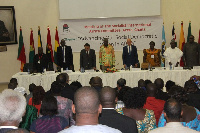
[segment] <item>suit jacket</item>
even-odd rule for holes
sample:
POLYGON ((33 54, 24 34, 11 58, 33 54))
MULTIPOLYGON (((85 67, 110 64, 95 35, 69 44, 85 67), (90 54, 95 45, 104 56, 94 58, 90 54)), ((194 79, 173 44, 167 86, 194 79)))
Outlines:
POLYGON ((73 101, 74 101, 74 94, 75 92, 73 88, 68 84, 65 84, 67 85, 63 88, 62 88, 61 92, 61 96, 69 99, 73 101))
POLYGON ((131 46, 131 52, 129 56, 128 50, 128 46, 124 46, 123 49, 123 64, 126 64, 128 68, 129 67, 132 65, 133 66, 138 63, 139 63, 138 58, 137 50, 136 46, 132 45, 131 46))
POLYGON ((35 71, 36 70, 38 72, 43 72, 44 67, 46 69, 48 69, 48 61, 49 61, 47 56, 45 56, 47 55, 43 53, 42 57, 40 58, 42 59, 39 59, 39 55, 37 53, 34 57, 33 64, 33 70, 35 71))
POLYGON ((135 120, 128 117, 120 114, 118 113, 113 109, 104 109, 103 108, 102 113, 99 118, 99 124, 107 125, 107 126, 118 129, 119 130, 123 133, 137 133, 138 131, 137 127, 136 122, 135 120))
MULTIPOLYGON (((73 66, 73 56, 71 46, 65 46, 65 63, 66 63, 68 68, 71 66, 73 66)), ((63 67, 63 59, 64 61, 63 56, 62 46, 59 46, 57 49, 57 56, 58 66, 63 67)))
POLYGON ((88 56, 85 49, 83 49, 82 51, 81 49, 80 58, 80 68, 83 67, 85 69, 93 69, 91 68, 96 67, 96 57, 95 50, 91 49, 89 50, 89 54, 88 56))

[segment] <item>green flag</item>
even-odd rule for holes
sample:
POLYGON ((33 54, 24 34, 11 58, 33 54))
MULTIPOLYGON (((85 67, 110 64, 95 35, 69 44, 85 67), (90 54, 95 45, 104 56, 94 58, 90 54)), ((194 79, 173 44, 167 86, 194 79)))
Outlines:
POLYGON ((191 22, 189 22, 188 32, 187 41, 188 43, 189 41, 189 37, 192 35, 191 30, 191 22))

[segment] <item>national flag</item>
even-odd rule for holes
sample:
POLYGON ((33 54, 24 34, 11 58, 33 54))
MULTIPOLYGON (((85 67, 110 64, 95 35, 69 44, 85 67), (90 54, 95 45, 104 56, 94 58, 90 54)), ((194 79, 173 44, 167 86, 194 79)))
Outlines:
POLYGON ((60 45, 59 44, 59 39, 57 27, 56 28, 55 40, 55 44, 54 55, 54 62, 57 66, 57 49, 60 45))
POLYGON ((189 37, 192 35, 191 30, 191 21, 189 22, 188 31, 187 42, 189 42, 189 37))
POLYGON ((50 30, 48 26, 47 31, 48 29, 47 37, 47 39, 46 52, 47 57, 48 55, 49 61, 54 62, 53 53, 52 47, 51 40, 50 30))
POLYGON ((40 26, 38 26, 38 47, 42 47, 41 35, 40 32, 40 26))
POLYGON ((173 23, 172 34, 172 39, 176 40, 176 37, 174 25, 173 23))
POLYGON ((18 55, 17 59, 20 61, 21 61, 21 66, 20 70, 23 71, 24 63, 25 65, 26 61, 25 49, 23 39, 21 26, 20 29, 19 42, 18 55))
MULTIPOLYGON (((179 45, 179 49, 183 51, 183 47, 185 43, 184 33, 183 28, 183 22, 181 22, 181 29, 180 36, 179 45)), ((184 64, 183 60, 181 57, 180 66, 182 66, 183 68, 184 64)))
POLYGON ((30 46, 29 59, 29 63, 33 63, 33 61, 35 54, 34 40, 33 37, 33 31, 31 28, 30 39, 30 46))
POLYGON ((166 48, 165 45, 166 41, 165 36, 164 24, 163 23, 162 34, 162 45, 161 56, 162 54, 161 61, 161 67, 165 67, 165 62, 164 53, 166 48))

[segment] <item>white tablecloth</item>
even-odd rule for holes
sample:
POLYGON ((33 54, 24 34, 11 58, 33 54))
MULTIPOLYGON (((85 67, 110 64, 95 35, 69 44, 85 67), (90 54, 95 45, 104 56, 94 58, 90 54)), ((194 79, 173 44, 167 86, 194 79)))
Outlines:
MULTIPOLYGON (((186 80, 187 81, 191 76, 196 75, 200 75, 200 70, 154 70, 152 71, 143 70, 139 71, 123 71, 112 73, 104 73, 100 72, 84 73, 77 72, 69 73, 69 77, 70 83, 74 81, 78 81, 84 86, 89 86, 89 82, 91 77, 97 76, 101 77, 103 82, 103 86, 107 86, 116 87, 117 85, 117 80, 121 78, 127 79, 126 80, 126 85, 132 87, 136 87, 138 83, 138 80, 142 79, 146 80, 147 79, 151 80, 153 83, 156 78, 161 78, 163 79, 165 83, 169 80, 176 82, 176 84, 183 86, 186 80)), ((11 77, 16 78, 17 78, 18 82, 18 86, 25 87, 28 93, 29 84, 33 83, 44 87, 45 91, 49 90, 51 86, 51 83, 56 80, 56 76, 60 73, 46 74, 37 74, 35 75, 22 73, 20 72, 16 74, 11 77)))

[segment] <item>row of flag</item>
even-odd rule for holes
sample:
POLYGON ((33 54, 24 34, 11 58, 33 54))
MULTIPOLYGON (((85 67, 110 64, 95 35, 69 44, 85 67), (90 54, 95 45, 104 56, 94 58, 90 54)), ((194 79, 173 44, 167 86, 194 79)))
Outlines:
MULTIPOLYGON (((51 39, 50 30, 48 26, 47 31, 47 39, 46 50, 46 54, 51 62, 54 62, 57 66, 57 49, 60 45, 59 43, 59 39, 57 27, 56 26, 55 40, 55 44, 54 55, 53 57, 53 52, 52 48, 51 39)), ((23 71, 24 64, 26 63, 26 59, 24 43, 23 41, 22 28, 20 27, 19 43, 18 54, 17 60, 21 61, 21 65, 20 70, 23 71)), ((29 59, 29 63, 33 63, 33 61, 35 54, 35 49, 33 35, 33 31, 31 28, 30 39, 30 46, 29 59)), ((38 27, 38 47, 42 47, 42 44, 40 31, 40 27, 38 27)))
MULTIPOLYGON (((164 28, 164 24, 163 22, 162 35, 162 43, 161 58, 161 67, 164 67, 165 65, 165 59, 163 54, 164 54, 166 48, 165 43, 166 45, 165 32, 164 28)), ((183 51, 183 47, 185 43, 184 33, 183 28, 183 20, 181 23, 181 28, 180 35, 179 44, 177 46, 179 49, 183 51)), ((189 42, 189 38, 192 34, 191 31, 191 22, 189 22, 188 30, 187 41, 188 42, 189 42)), ((173 24, 172 33, 172 39, 176 40, 176 37, 174 25, 173 24)), ((180 66, 184 67, 184 63, 182 58, 181 57, 180 66)), ((199 32, 199 38, 198 42, 200 45, 200 29, 199 32)))

